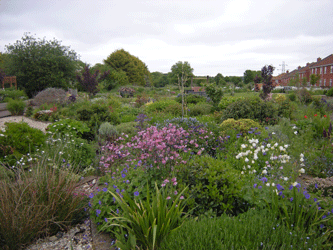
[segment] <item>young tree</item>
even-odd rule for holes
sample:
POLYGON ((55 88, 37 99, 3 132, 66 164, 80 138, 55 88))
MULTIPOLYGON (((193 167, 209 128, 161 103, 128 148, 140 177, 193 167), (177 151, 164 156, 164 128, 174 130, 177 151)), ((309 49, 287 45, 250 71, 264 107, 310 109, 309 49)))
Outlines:
POLYGON ((76 77, 79 83, 83 90, 87 92, 91 95, 95 95, 98 91, 97 87, 99 82, 103 81, 109 74, 109 71, 105 71, 102 75, 99 75, 99 70, 95 70, 95 71, 92 75, 91 72, 90 67, 87 65, 86 65, 82 73, 82 75, 76 75, 76 77))
POLYGON ((75 73, 77 56, 75 52, 68 47, 62 46, 60 42, 56 40, 47 41, 45 38, 41 39, 37 39, 28 33, 25 33, 21 40, 16 41, 13 45, 5 45, 6 51, 10 57, 7 68, 9 72, 5 72, 9 75, 15 75, 17 78, 18 85, 24 89, 29 97, 30 97, 46 88, 50 87, 65 88, 69 86, 70 82, 75 79, 75 73))
POLYGON ((319 74, 315 75, 317 74, 311 74, 310 77, 310 84, 313 86, 317 84, 320 79, 320 75, 319 74))
POLYGON ((206 89, 205 89, 207 94, 210 98, 212 100, 213 104, 213 105, 216 109, 221 100, 223 96, 223 91, 222 89, 217 87, 213 84, 208 84, 207 86, 206 84, 206 89))
POLYGON ((190 78, 194 76, 193 71, 193 67, 192 69, 190 65, 187 61, 183 62, 179 61, 178 62, 174 64, 171 68, 171 72, 168 75, 171 83, 177 83, 180 90, 181 90, 181 84, 188 85, 189 85, 190 78), (183 75, 183 81, 181 80, 183 75))

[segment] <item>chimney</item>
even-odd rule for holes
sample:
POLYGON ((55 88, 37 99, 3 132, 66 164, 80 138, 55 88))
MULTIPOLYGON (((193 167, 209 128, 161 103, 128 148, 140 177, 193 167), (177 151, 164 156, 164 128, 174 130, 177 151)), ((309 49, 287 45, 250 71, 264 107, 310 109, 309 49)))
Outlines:
POLYGON ((306 66, 309 66, 310 63, 307 63, 306 66))
POLYGON ((321 60, 321 58, 319 56, 317 59, 317 62, 320 62, 321 60))
POLYGON ((298 70, 301 69, 301 66, 298 66, 298 70))
POLYGON ((286 72, 288 75, 289 71, 289 70, 287 70, 286 72))

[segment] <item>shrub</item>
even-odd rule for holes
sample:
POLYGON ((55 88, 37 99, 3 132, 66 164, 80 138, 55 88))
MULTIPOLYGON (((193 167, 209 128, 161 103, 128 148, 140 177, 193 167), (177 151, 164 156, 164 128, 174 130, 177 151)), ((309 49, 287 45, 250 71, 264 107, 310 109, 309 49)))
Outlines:
POLYGON ((24 100, 28 98, 23 90, 7 89, 0 89, 0 103, 2 102, 6 102, 10 99, 14 99, 15 100, 19 99, 24 100))
POLYGON ((312 102, 312 98, 311 94, 308 90, 304 89, 302 89, 297 92, 298 100, 302 103, 306 104, 310 104, 312 102))
POLYGON ((280 104, 286 101, 286 99, 287 99, 285 95, 281 94, 278 94, 274 99, 276 102, 280 104))
POLYGON ((277 111, 271 102, 261 100, 259 97, 255 97, 251 98, 246 98, 235 102, 229 105, 225 110, 222 117, 222 121, 226 120, 230 118, 234 118, 235 120, 244 119, 251 119, 260 122, 261 124, 265 124, 272 125, 276 124, 278 120, 277 115, 277 111))
POLYGON ((326 96, 331 96, 332 98, 333 94, 333 88, 331 88, 327 91, 326 96))
POLYGON ((195 116, 206 115, 210 113, 213 107, 213 106, 207 103, 198 103, 198 104, 191 106, 188 109, 188 114, 191 116, 195 116))
POLYGON ((99 129, 98 131, 100 139, 109 141, 112 140, 116 139, 116 138, 118 135, 119 134, 115 126, 110 124, 109 122, 105 122, 101 124, 99 129))
POLYGON ((291 118, 292 113, 295 109, 295 105, 288 100, 286 100, 278 104, 277 113, 278 116, 281 117, 291 118))
POLYGON ((7 104, 6 106, 8 110, 11 114, 15 116, 22 115, 24 114, 25 106, 26 108, 26 103, 22 100, 16 100, 10 99, 7 104))
POLYGON ((61 136, 72 136, 76 137, 83 138, 86 133, 90 132, 90 129, 84 122, 71 119, 67 118, 69 119, 66 119, 60 120, 49 125, 45 130, 51 133, 56 137, 60 135, 61 136))
POLYGON ((43 104, 65 104, 67 99, 67 95, 65 90, 57 88, 48 88, 40 92, 34 97, 33 101, 34 105, 39 106, 43 104))
POLYGON ((246 134, 250 131, 255 128, 259 131, 261 130, 261 127, 259 123, 254 121, 250 119, 243 119, 235 120, 231 118, 226 120, 221 123, 220 127, 222 134, 227 135, 227 132, 232 129, 238 132, 246 134))
POLYGON ((220 215, 224 213, 233 214, 237 214, 246 208, 243 204, 242 195, 242 181, 240 173, 227 165, 225 161, 216 160, 208 156, 200 156, 202 157, 197 157, 190 161, 185 165, 175 166, 177 172, 177 178, 181 184, 189 186, 189 190, 184 194, 189 197, 187 204, 186 211, 187 211, 194 215, 202 215, 200 214, 211 213, 208 215, 220 215))
POLYGON ((1 133, 4 136, 0 136, 0 157, 2 158, 6 156, 6 160, 9 164, 14 165, 12 163, 16 162, 15 158, 21 157, 21 155, 35 152, 37 148, 45 143, 46 135, 41 131, 35 128, 31 128, 28 124, 23 122, 19 123, 12 122, 10 123, 5 123, 6 127, 5 126, 5 131, 1 133))
POLYGON ((115 126, 116 130, 120 133, 118 134, 125 134, 131 137, 135 135, 137 132, 136 125, 137 127, 137 122, 133 122, 128 122, 122 123, 118 125, 115 126))
MULTIPOLYGON (((184 95, 184 99, 187 104, 196 104, 202 102, 206 102, 206 98, 202 96, 194 94, 186 94, 188 95, 184 95)), ((182 102, 182 97, 180 96, 175 98, 176 101, 181 104, 182 102)))
POLYGON ((177 103, 172 103, 174 104, 171 104, 166 107, 165 108, 163 112, 166 113, 171 114, 175 116, 181 116, 182 112, 182 108, 181 104, 177 103))
POLYGON ((288 95, 289 100, 292 101, 296 101, 296 96, 295 92, 290 92, 288 95))
POLYGON ((147 113, 162 112, 164 112, 167 107, 171 105, 179 105, 179 103, 174 100, 170 100, 170 99, 168 100, 163 100, 155 102, 147 106, 145 106, 145 109, 147 113))
POLYGON ((228 97, 223 97, 220 102, 218 106, 220 110, 223 110, 227 108, 227 106, 228 106, 232 103, 236 102, 236 101, 244 99, 244 97, 226 96, 228 97))
POLYGON ((93 130, 91 131, 96 131, 103 122, 109 122, 114 125, 118 125, 120 121, 118 113, 111 107, 106 104, 107 103, 101 102, 93 102, 95 103, 86 104, 81 107, 77 109, 77 115, 76 115, 78 120, 86 122, 86 124, 93 130))
POLYGON ((0 249, 20 249, 25 245, 42 236, 55 234, 59 230, 64 230, 70 225, 72 221, 82 214, 84 201, 82 196, 73 195, 76 184, 76 180, 66 171, 59 171, 47 166, 47 159, 43 159, 40 163, 39 161, 36 166, 29 166, 31 172, 20 171, 19 179, 16 181, 4 180, 0 181, 0 239, 4 240, 3 245, 0 241, 0 249))

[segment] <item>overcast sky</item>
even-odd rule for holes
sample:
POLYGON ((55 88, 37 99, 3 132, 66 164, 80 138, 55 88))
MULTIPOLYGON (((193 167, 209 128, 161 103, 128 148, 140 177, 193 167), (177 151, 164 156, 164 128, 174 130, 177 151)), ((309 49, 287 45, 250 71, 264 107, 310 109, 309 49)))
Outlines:
POLYGON ((169 72, 172 65, 178 61, 188 61, 194 70, 194 75, 207 75, 214 76, 218 73, 228 76, 233 75, 241 76, 246 69, 259 70, 265 65, 272 64, 275 68, 274 75, 281 74, 282 62, 287 63, 286 69, 292 70, 309 62, 316 61, 317 57, 323 58, 333 53, 333 0, 327 0, 227 0, 109 0, 0 0, 0 51, 5 52, 5 45, 12 44, 21 38, 25 32, 30 32, 40 38, 44 37, 48 40, 55 38, 78 53, 82 61, 90 64, 101 63, 114 51, 122 48, 146 63, 150 72, 158 71, 165 73, 169 72))

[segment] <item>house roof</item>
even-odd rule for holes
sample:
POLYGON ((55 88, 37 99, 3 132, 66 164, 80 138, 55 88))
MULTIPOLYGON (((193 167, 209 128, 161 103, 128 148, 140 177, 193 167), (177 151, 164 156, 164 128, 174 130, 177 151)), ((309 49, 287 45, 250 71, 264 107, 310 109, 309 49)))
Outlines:
POLYGON ((313 68, 326 65, 333 65, 333 54, 330 55, 323 59, 318 58, 318 61, 312 65, 311 64, 310 68, 313 68))

